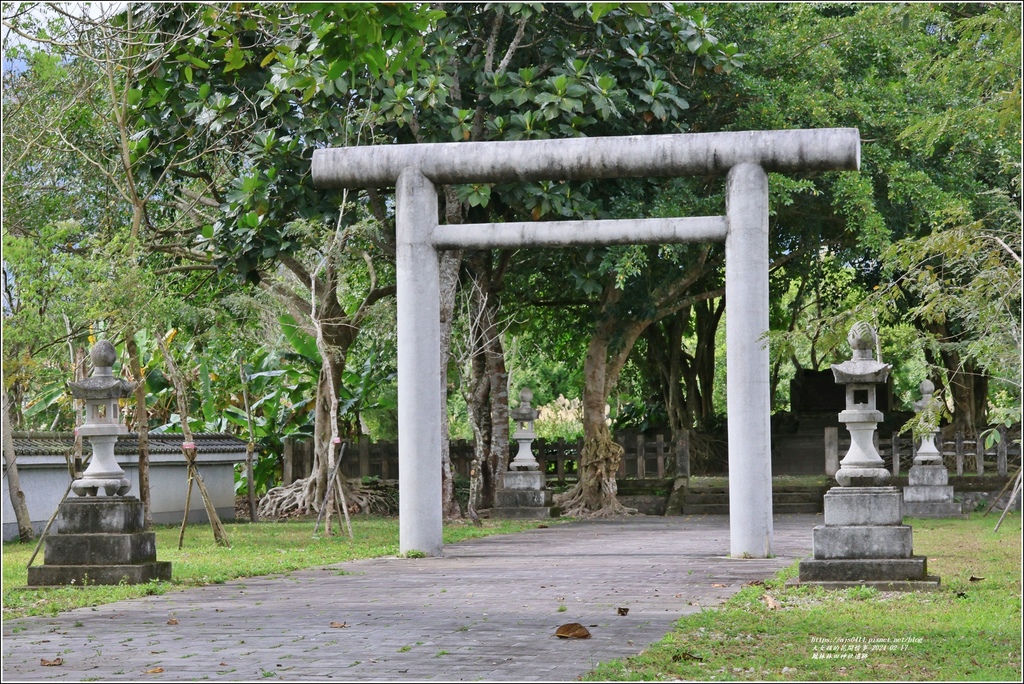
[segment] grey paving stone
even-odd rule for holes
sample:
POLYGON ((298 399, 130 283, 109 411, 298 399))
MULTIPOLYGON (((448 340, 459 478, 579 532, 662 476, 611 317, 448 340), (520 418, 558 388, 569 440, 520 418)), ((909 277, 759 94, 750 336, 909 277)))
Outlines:
POLYGON ((385 558, 352 562, 264 578, 253 578, 63 613, 56 616, 3 621, 2 668, 3 681, 79 681, 302 680, 571 681, 604 661, 633 655, 668 632, 678 617, 721 602, 750 580, 763 579, 811 553, 812 528, 823 523, 821 514, 775 516, 775 559, 730 559, 728 516, 646 517, 575 523, 512 535, 484 538, 447 546, 443 557, 418 559, 385 558), (593 633, 587 641, 554 638, 555 628, 566 622, 581 622, 593 633), (65 661, 61 667, 42 667, 39 659, 59 656, 65 661), (617 615, 618 607, 629 608, 627 616, 617 615), (331 622, 346 623, 345 628, 331 628, 331 622), (166 624, 172 614, 179 624, 166 624))

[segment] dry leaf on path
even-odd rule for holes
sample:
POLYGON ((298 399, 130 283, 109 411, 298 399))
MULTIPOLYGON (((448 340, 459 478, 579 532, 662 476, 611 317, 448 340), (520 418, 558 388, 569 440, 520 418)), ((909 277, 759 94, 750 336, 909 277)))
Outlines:
POLYGON ((164 672, 164 668, 160 667, 156 667, 145 671, 145 674, 158 674, 164 672))
POLYGON ((781 604, 769 594, 765 593, 763 599, 765 604, 769 610, 775 610, 781 608, 781 604))
POLYGON ((41 657, 40 662, 41 666, 62 666, 63 662, 62 658, 58 657, 53 660, 49 660, 41 657))
POLYGON ((590 638, 591 634, 588 629, 581 624, 577 623, 567 623, 558 627, 555 633, 555 636, 561 638, 574 638, 583 639, 590 638))
POLYGON ((629 613, 629 608, 625 607, 618 607, 617 610, 617 614, 620 616, 625 616, 629 613))
POLYGON ((331 628, 345 628, 349 627, 346 622, 341 622, 333 621, 329 624, 331 628))
POLYGON ((726 588, 727 586, 726 584, 718 583, 713 583, 711 586, 715 588, 726 588))
POLYGON ((175 625, 179 624, 179 620, 174 617, 172 617, 168 619, 167 624, 170 625, 175 625))

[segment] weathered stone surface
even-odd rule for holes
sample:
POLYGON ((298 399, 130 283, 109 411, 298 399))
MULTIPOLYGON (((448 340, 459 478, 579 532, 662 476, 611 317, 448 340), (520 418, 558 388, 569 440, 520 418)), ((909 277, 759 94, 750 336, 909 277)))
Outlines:
POLYGON ((128 534, 62 534, 47 536, 45 544, 44 561, 45 565, 126 565, 149 562, 156 559, 155 533, 140 532, 128 534))
POLYGON ((169 581, 171 577, 171 562, 155 561, 146 563, 123 565, 48 565, 29 567, 28 572, 28 586, 34 586, 95 585, 116 585, 122 582, 129 584, 140 584, 155 580, 169 581))
POLYGON ((901 493, 897 487, 833 487, 824 496, 824 520, 826 526, 902 525, 901 493))
POLYGON ((904 488, 903 494, 904 504, 921 502, 950 503, 954 500, 954 491, 952 486, 908 486, 904 488))
POLYGON ((496 492, 496 503, 499 508, 514 507, 543 507, 551 505, 552 493, 546 490, 526 490, 507 489, 496 492))
POLYGON ((867 581, 923 580, 927 577, 926 558, 918 556, 900 559, 807 559, 800 562, 799 569, 799 582, 842 581, 854 582, 867 581))
POLYGON ((143 505, 136 497, 104 497, 100 498, 80 499, 69 498, 59 507, 58 518, 58 529, 63 533, 75 534, 90 533, 133 533, 142 532, 144 528, 143 505))
POLYGON ((908 558, 912 557, 912 529, 908 526, 849 526, 837 527, 819 526, 814 528, 812 537, 815 559, 885 559, 908 558))
POLYGON ((966 519, 970 516, 963 512, 963 504, 956 502, 951 501, 947 502, 904 502, 904 513, 906 517, 923 518, 955 518, 966 519))
POLYGON ((944 465, 916 465, 910 468, 908 475, 908 481, 911 486, 947 486, 949 479, 948 472, 944 465))
POLYGON ((543 490, 546 484, 546 478, 545 474, 539 471, 509 471, 504 474, 504 488, 514 490, 543 490))

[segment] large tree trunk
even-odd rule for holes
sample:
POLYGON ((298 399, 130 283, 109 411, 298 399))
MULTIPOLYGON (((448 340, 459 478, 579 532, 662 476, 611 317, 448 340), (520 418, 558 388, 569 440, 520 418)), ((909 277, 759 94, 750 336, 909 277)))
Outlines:
MULTIPOLYGON (((455 494, 454 480, 456 471, 451 463, 448 412, 448 388, 447 375, 451 350, 451 337, 459 275, 462 259, 462 250, 443 251, 440 258, 440 299, 441 307, 440 343, 442 383, 440 400, 444 408, 441 413, 442 419, 442 517, 456 519, 462 516, 455 494)), ((446 191, 446 199, 450 200, 446 191)))
POLYGON ((16 456, 11 429, 11 423, 9 415, 9 398, 4 390, 2 403, 3 417, 3 452, 6 471, 5 476, 7 480, 11 503, 14 510, 21 542, 25 542, 33 540, 35 536, 24 493, 21 489, 16 460, 16 456))
MULTIPOLYGON (((598 325, 589 344, 584 366, 583 418, 584 444, 579 454, 577 483, 566 492, 555 497, 555 503, 561 507, 565 515, 585 517, 607 517, 637 512, 623 506, 617 499, 616 476, 624 449, 613 440, 607 421, 607 401, 616 384, 622 368, 639 335, 651 324, 652 320, 624 321, 606 315, 598 325)), ((602 308, 606 310, 615 304, 621 296, 621 292, 610 283, 605 289, 602 298, 602 308)))
POLYGON ((716 337, 718 328, 725 306, 724 296, 717 299, 717 304, 712 300, 706 300, 695 303, 697 341, 694 357, 695 376, 698 384, 699 401, 694 405, 692 413, 696 427, 703 430, 707 428, 708 422, 714 415, 713 397, 714 393, 716 337))
POLYGON ((508 373, 506 368, 499 321, 498 293, 507 263, 507 256, 504 252, 497 268, 493 268, 491 252, 478 250, 469 260, 473 285, 469 322, 470 391, 465 392, 467 403, 473 401, 469 413, 480 456, 479 476, 481 508, 492 508, 497 491, 503 484, 503 478, 509 462, 509 418, 508 373))
MULTIPOLYGON (((950 427, 953 431, 961 431, 965 436, 972 437, 987 424, 987 399, 988 383, 985 371, 977 368, 971 360, 962 356, 956 348, 948 345, 957 340, 946 324, 932 324, 926 327, 944 346, 939 349, 939 360, 946 373, 945 385, 949 399, 952 404, 952 419, 950 427)), ((928 354, 926 349, 926 356, 931 364, 936 361, 933 355, 928 354)), ((937 387, 943 386, 938 382, 937 387)))

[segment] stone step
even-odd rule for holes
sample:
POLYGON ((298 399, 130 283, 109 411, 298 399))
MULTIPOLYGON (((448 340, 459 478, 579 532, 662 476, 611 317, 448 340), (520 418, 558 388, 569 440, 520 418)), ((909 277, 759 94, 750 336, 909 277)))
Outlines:
POLYGON ((729 514, 729 504, 698 504, 694 505, 688 504, 683 504, 682 509, 683 515, 699 515, 708 514, 725 515, 729 514))
POLYGON ((490 517, 498 519, 543 519, 556 518, 561 515, 561 511, 560 507, 554 506, 548 507, 495 507, 490 510, 490 517))
POLYGON ((130 584, 142 584, 154 580, 171 581, 171 563, 166 561, 153 561, 153 562, 125 565, 48 565, 28 567, 28 586, 105 585, 119 585, 122 581, 130 584))
POLYGON ((905 502, 903 504, 903 517, 908 518, 951 518, 966 519, 970 516, 963 512, 963 504, 955 502, 941 502, 937 503, 929 502, 905 502))
POLYGON ((120 565, 130 565, 156 561, 156 549, 155 534, 149 531, 129 534, 60 534, 47 536, 45 542, 44 561, 45 565, 69 566, 74 565, 84 566, 120 565))
POLYGON ((926 557, 916 556, 908 558, 878 559, 804 559, 799 564, 799 582, 844 581, 921 581, 927 578, 926 557))
POLYGON ((773 514, 817 513, 821 513, 823 509, 821 501, 813 503, 773 503, 773 514))

